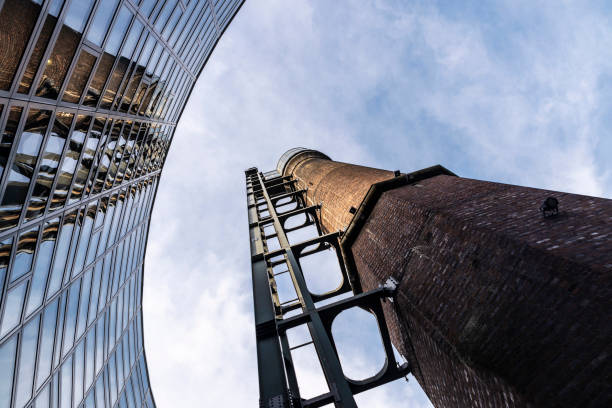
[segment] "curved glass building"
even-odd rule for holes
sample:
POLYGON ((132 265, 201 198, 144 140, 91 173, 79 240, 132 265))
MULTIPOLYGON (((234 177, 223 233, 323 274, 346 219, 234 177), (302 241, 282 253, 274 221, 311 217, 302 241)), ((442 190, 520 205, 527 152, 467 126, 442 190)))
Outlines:
POLYGON ((141 301, 144 256, 150 215, 160 174, 179 117, 197 78, 222 33, 244 0, 0 0, 0 408, 43 407, 154 407, 143 347, 141 301))

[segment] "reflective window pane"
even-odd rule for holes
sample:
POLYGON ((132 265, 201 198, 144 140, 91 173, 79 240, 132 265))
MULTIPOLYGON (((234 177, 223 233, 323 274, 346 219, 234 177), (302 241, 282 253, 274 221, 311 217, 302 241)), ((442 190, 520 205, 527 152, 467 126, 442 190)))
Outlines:
POLYGON ((21 116, 23 108, 19 106, 11 107, 8 114, 7 121, 4 131, 0 136, 0 177, 1 177, 7 164, 8 159, 11 152, 17 129, 21 116))
POLYGON ((0 39, 0 54, 2 57, 2 62, 0 65, 0 90, 9 91, 14 76, 21 58, 25 50, 41 9, 40 5, 30 1, 18 0, 5 0, 0 11, 0 39), (14 23, 17 18, 20 24, 14 23))
POLYGON ((86 85, 94 65, 96 61, 96 57, 85 51, 82 51, 67 86, 63 97, 63 101, 73 103, 78 103, 86 85))
POLYGON ((99 46, 101 46, 109 26, 118 2, 118 0, 107 0, 98 5, 94 18, 91 24, 86 38, 90 41, 99 46))
POLYGON ((10 238, 6 238, 0 242, 0 305, 2 302, 2 294, 3 292, 6 273, 8 269, 11 254, 13 238, 9 237, 10 238))
POLYGON ((12 282, 24 275, 30 272, 37 241, 38 233, 38 227, 35 227, 20 233, 17 243, 17 249, 14 257, 10 282, 12 282))
POLYGON ((0 373, 2 373, 2 381, 0 381, 0 408, 9 408, 11 400, 14 371, 17 343, 17 334, 16 334, 2 344, 0 344, 0 373))
POLYGON ((123 5, 115 22, 110 36, 105 47, 105 51, 111 55, 116 56, 119 49, 123 40, 126 36, 127 29, 132 18, 132 13, 123 5))
MULTIPOLYGON (((100 142, 98 143, 98 147, 93 159, 92 170, 87 181, 87 185, 85 189, 85 195, 87 196, 92 191, 93 185, 97 175, 99 166, 103 155, 112 125, 111 119, 105 122, 103 118, 96 118, 96 122, 100 124, 99 129, 103 130, 101 136, 100 142)), ((94 128, 96 128, 97 124, 94 124, 94 128)))
POLYGON ((77 33, 82 33, 86 23, 88 17, 92 7, 94 3, 94 0, 80 0, 76 1, 72 1, 69 8, 64 21, 64 24, 68 27, 72 29, 77 33))
POLYGON ((45 308, 43 317, 40 346, 38 354, 38 365, 36 379, 36 388, 39 388, 42 383, 50 376, 53 354, 53 347, 55 336, 55 330, 57 319, 58 305, 59 301, 57 298, 45 308))
POLYGON ((84 343, 85 342, 81 341, 76 348, 73 355, 74 365, 73 390, 73 408, 76 408, 83 398, 83 388, 84 366, 84 343))
POLYGON ((24 300, 28 281, 23 281, 17 286, 8 291, 6 298, 0 331, 0 338, 2 337, 13 329, 20 323, 24 300))
POLYGON ((76 218, 76 210, 66 215, 64 218, 60 233, 50 278, 48 286, 49 286, 46 297, 47 299, 54 294, 61 288, 64 274, 64 270, 66 265, 76 218))
POLYGON ((74 128, 71 134, 68 148, 64 155, 61 169, 58 175, 58 179, 55 188, 53 198, 51 204, 51 209, 60 208, 65 204, 76 168, 79 161, 85 140, 85 138, 90 126, 92 117, 87 115, 78 115, 74 128))
MULTIPOLYGON (((212 13, 217 2, 186 0, 0 0, 0 91, 4 97, 0 103, 0 279, 0 408, 89 408, 116 407, 125 408, 154 407, 143 357, 142 324, 140 313, 144 250, 146 245, 147 223, 158 177, 139 178, 161 168, 175 125, 159 124, 157 118, 177 119, 194 79, 188 71, 198 70, 217 37, 212 13)), ((226 16, 236 2, 223 2, 217 9, 226 16)))
POLYGON ((122 49, 121 54, 114 70, 110 78, 102 101, 100 107, 104 109, 110 109, 113 101, 124 77, 129 67, 132 54, 140 37, 143 28, 143 24, 139 20, 135 20, 130 30, 130 32, 122 49))
POLYGON ((49 11, 37 40, 36 44, 32 52, 28 63, 19 85, 18 92, 21 93, 29 93, 34 77, 43 57, 52 34, 58 19, 58 15, 64 0, 54 0, 49 11))
POLYGON ((60 89, 67 74, 81 39, 81 34, 93 4, 93 0, 79 0, 71 3, 59 35, 52 52, 50 56, 46 62, 46 66, 36 91, 36 96, 55 99, 59 96, 60 89))
POLYGON ((61 368, 61 380, 60 397, 59 399, 61 408, 68 408, 72 407, 71 403, 72 399, 72 372, 73 368, 72 361, 72 354, 64 363, 61 368))
POLYGON ((5 229, 17 225, 19 218, 28 190, 31 178, 33 174, 44 135, 49 123, 51 111, 46 110, 30 109, 25 126, 19 140, 16 155, 13 161, 0 209, 0 229, 5 229))
POLYGON ((73 347, 75 333, 77 314, 81 283, 80 279, 71 284, 68 296, 68 303, 66 308, 65 317, 62 356, 63 356, 73 347))
POLYGON ((83 105, 94 107, 97 105, 104 86, 113 66, 115 59, 111 54, 104 52, 101 57, 96 71, 92 79, 89 87, 83 101, 83 105))
POLYGON ((70 195, 69 204, 73 203, 81 199, 84 190, 85 184, 88 178, 94 157, 97 150, 104 124, 103 120, 96 118, 92 128, 87 138, 87 141, 84 147, 80 163, 78 169, 76 170, 71 193, 70 195))
POLYGON ((166 0, 166 1, 162 9, 155 22, 154 26, 157 31, 161 31, 163 29, 171 14, 174 10, 177 5, 177 0, 166 0))
POLYGON ((51 387, 49 383, 41 392, 40 392, 36 398, 33 408, 48 408, 51 406, 50 395, 50 389, 51 387))
POLYGON ((26 220, 32 219, 42 215, 48 200, 66 142, 72 122, 73 117, 73 113, 57 112, 51 132, 47 140, 35 186, 27 209, 26 220))
POLYGON ((142 1, 139 7, 141 12, 146 16, 148 17, 153 9, 155 5, 157 2, 157 0, 142 0, 142 1))
POLYGON ((42 241, 39 247, 33 274, 28 303, 26 310, 26 316, 35 311, 42 303, 47 282, 56 239, 59 226, 59 217, 46 223, 43 229, 42 241))
POLYGON ((18 369, 18 374, 16 384, 16 394, 15 403, 16 407, 22 407, 30 400, 32 393, 34 375, 34 371, 38 338, 40 316, 38 315, 27 324, 23 330, 21 341, 20 353, 18 369))

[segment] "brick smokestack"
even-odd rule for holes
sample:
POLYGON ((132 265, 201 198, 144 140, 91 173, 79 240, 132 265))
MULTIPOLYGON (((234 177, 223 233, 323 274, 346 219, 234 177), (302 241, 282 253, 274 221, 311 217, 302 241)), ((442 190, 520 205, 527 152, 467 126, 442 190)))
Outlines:
POLYGON ((393 172, 332 161, 320 152, 304 149, 292 149, 281 158, 278 169, 281 174, 296 177, 299 188, 308 188, 307 204, 322 203, 321 220, 326 232, 347 229, 341 241, 345 256, 356 271, 363 291, 378 287, 392 277, 399 285, 394 303, 388 302, 386 312, 394 344, 412 364, 414 374, 435 407, 609 407, 612 401, 612 200, 469 179, 458 177, 438 166, 395 178, 393 172), (539 208, 547 197, 557 198, 559 205, 558 214, 545 217, 539 208))

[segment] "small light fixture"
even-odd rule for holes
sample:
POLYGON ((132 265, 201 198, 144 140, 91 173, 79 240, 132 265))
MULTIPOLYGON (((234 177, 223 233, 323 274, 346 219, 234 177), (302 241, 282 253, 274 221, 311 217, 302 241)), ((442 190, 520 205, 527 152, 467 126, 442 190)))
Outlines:
POLYGON ((394 177, 399 177, 401 174, 400 170, 395 170, 394 173, 394 177))
POLYGON ((349 211, 351 214, 355 214, 357 211, 357 209, 353 206, 351 206, 349 210, 349 211))
POLYGON ((548 197, 543 203, 540 207, 540 209, 545 217, 549 217, 558 215, 558 201, 556 198, 552 197, 548 197))

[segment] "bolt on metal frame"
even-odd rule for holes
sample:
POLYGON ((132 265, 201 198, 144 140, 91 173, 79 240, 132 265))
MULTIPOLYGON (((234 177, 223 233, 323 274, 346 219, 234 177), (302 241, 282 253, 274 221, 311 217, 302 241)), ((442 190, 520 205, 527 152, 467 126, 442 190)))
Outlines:
POLYGON ((332 403, 337 407, 357 407, 354 395, 405 376, 411 371, 408 363, 400 364, 395 358, 381 303, 394 296, 395 285, 384 286, 372 291, 356 294, 351 285, 340 247, 341 231, 323 235, 318 216, 320 205, 306 206, 305 190, 297 190, 295 180, 288 176, 279 175, 276 171, 261 174, 256 167, 245 170, 246 180, 257 350, 261 407, 319 407, 332 403), (375 376, 359 381, 350 379, 344 375, 331 329, 334 318, 343 311, 354 307, 362 308, 376 317, 386 357, 385 365, 375 376), (343 280, 339 287, 324 294, 313 294, 309 290, 298 259, 330 248, 335 249, 343 280), (310 344, 315 348, 329 391, 310 399, 301 398, 291 353, 292 350, 310 344), (278 294, 275 275, 289 273, 298 298, 281 303, 278 294), (290 347, 286 331, 301 325, 306 325, 313 341, 290 347), (317 237, 292 245, 287 238, 287 233, 315 225, 318 233, 317 237), (290 227, 285 224, 288 219, 302 213, 306 216, 302 224, 290 227), (317 306, 318 302, 349 293, 354 295, 323 306, 317 306), (272 238, 277 238, 281 248, 274 250, 268 250, 268 241, 272 238), (279 207, 295 203, 295 209, 283 212, 279 211, 279 207), (271 225, 275 231, 269 235, 263 230, 271 225), (284 265, 283 271, 275 273, 274 268, 284 265))

